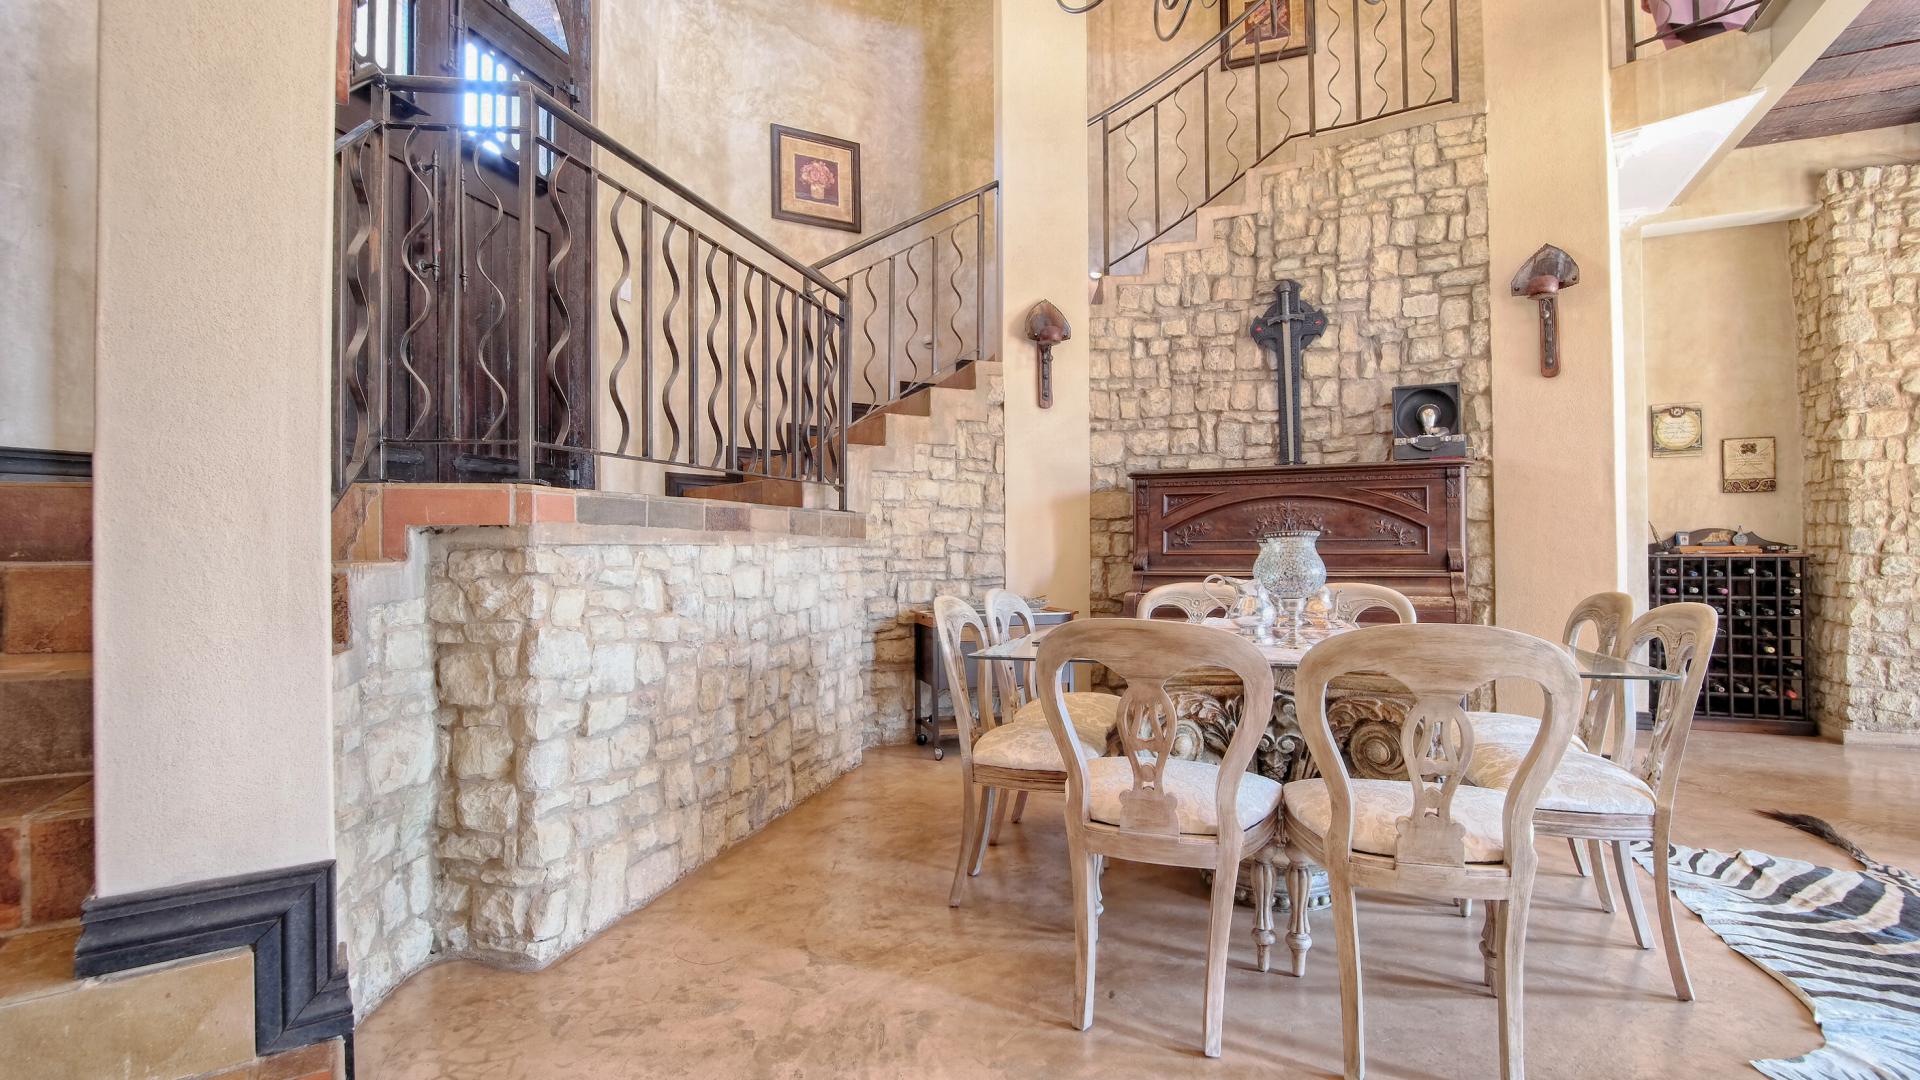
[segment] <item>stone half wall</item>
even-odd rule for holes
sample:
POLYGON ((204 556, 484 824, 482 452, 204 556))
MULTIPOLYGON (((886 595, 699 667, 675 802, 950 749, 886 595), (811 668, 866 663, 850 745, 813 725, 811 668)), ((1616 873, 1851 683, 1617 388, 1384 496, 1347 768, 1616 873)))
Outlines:
POLYGON ((1822 180, 1818 211, 1790 225, 1796 308, 1800 329, 1799 391, 1802 405, 1806 546, 1812 558, 1810 691, 1822 734, 1847 738, 1883 734, 1920 740, 1920 601, 1915 588, 1920 556, 1912 541, 1920 503, 1920 339, 1916 331, 1915 301, 1920 300, 1920 168, 1888 166, 1831 172, 1822 180))
POLYGON ((1492 572, 1489 282, 1484 118, 1467 115, 1303 150, 1298 165, 1256 171, 1251 202, 1235 212, 1202 211, 1200 244, 1164 244, 1142 278, 1112 278, 1092 321, 1092 607, 1097 614, 1117 614, 1132 583, 1132 470, 1265 466, 1277 460, 1278 387, 1272 358, 1248 337, 1249 324, 1271 303, 1273 285, 1283 278, 1300 280, 1306 298, 1329 315, 1329 331, 1303 354, 1303 448, 1309 464, 1384 461, 1390 456, 1390 393, 1394 385, 1458 381, 1462 387, 1467 430, 1477 457, 1468 485, 1469 587, 1474 619, 1487 622, 1491 612, 1492 572))
POLYGON ((364 1016, 400 981, 426 964, 459 955, 530 968, 548 963, 857 765, 866 747, 910 738, 911 636, 902 611, 947 592, 974 598, 1005 580, 1002 387, 997 364, 982 364, 976 390, 936 390, 932 417, 889 417, 889 446, 853 448, 856 516, 662 499, 639 500, 647 520, 681 527, 556 523, 414 532, 406 563, 356 564, 348 574, 353 645, 334 659, 340 935, 348 950, 357 1013, 364 1016))

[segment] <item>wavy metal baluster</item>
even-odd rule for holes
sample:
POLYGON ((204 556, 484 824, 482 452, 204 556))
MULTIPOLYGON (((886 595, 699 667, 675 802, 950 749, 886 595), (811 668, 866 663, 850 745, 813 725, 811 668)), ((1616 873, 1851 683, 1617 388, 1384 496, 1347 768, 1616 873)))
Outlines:
POLYGON ((625 455, 631 433, 631 420, 620 390, 620 377, 631 356, 631 339, 621 306, 621 294, 631 281, 632 260, 620 224, 620 211, 629 194, 624 188, 617 193, 609 212, 609 222, 611 237, 620 258, 620 270, 608 294, 609 314, 619 338, 619 353, 607 376, 607 383, 613 406, 619 418, 620 434, 614 453, 625 455))
MULTIPOLYGON (((1221 190, 1229 187, 1245 170, 1240 154, 1234 147, 1241 128, 1241 124, 1233 102, 1240 91, 1241 79, 1239 68, 1229 66, 1224 73, 1229 81, 1221 99, 1225 117, 1230 125, 1220 144, 1232 162, 1226 174, 1233 178, 1222 185, 1221 190)), ((1243 45, 1251 36, 1251 30, 1246 30, 1243 45)), ((1209 192, 1210 198, 1219 192, 1209 192)))
POLYGON ((419 286, 421 299, 416 313, 403 330, 399 342, 400 363, 406 376, 414 386, 407 396, 408 403, 412 404, 416 390, 421 407, 402 438, 414 440, 432 416, 434 401, 433 389, 414 365, 415 339, 420 330, 432 321, 436 297, 433 286, 417 264, 415 252, 423 235, 431 236, 438 223, 439 204, 434 186, 423 173, 436 171, 437 167, 431 159, 423 164, 414 151, 414 144, 422 129, 417 127, 410 130, 402 145, 401 155, 410 181, 418 185, 425 198, 425 209, 404 234, 400 249, 400 262, 409 279, 408 296, 412 297, 413 286, 419 286))
MULTIPOLYGON (((573 427, 572 404, 561 376, 560 362, 572 340, 571 315, 560 286, 563 266, 571 251, 574 236, 561 197, 561 176, 569 164, 580 167, 574 159, 556 147, 550 147, 554 156, 548 176, 548 196, 550 208, 556 220, 559 242, 553 245, 547 268, 547 292, 558 326, 545 359, 544 371, 549 391, 559 402, 559 427, 550 440, 554 446, 566 447, 573 427)), ((539 156, 537 146, 533 157, 539 156)))
MULTIPOLYGON (((473 262, 480 278, 492 296, 487 302, 491 317, 476 341, 475 354, 477 366, 498 398, 498 410, 487 424, 479 438, 483 442, 494 440, 506 422, 510 411, 511 396, 505 384, 488 363, 489 346, 507 320, 507 303, 505 294, 499 283, 486 269, 486 251, 495 234, 504 226, 507 217, 500 194, 487 179, 488 168, 472 170, 487 201, 495 211, 494 218, 475 245, 473 262)), ((512 368, 511 342, 505 346, 506 368, 512 368)))
POLYGON ((674 332, 675 312, 682 295, 682 279, 674 265, 672 239, 675 229, 684 227, 676 218, 662 213, 668 224, 662 233, 661 242, 662 259, 669 278, 672 292, 661 318, 664 341, 669 353, 669 371, 660 391, 662 412, 668 426, 670 443, 664 460, 676 461, 681 441, 681 429, 674 412, 674 388, 681 371, 681 353, 674 332))
MULTIPOLYGON (((914 353, 914 347, 920 339, 920 317, 915 305, 915 299, 921 287, 921 277, 912 257, 921 245, 917 243, 907 248, 905 262, 907 272, 912 275, 912 282, 907 291, 905 310, 913 324, 904 343, 904 350, 909 370, 908 382, 919 382, 919 363, 914 353)), ((894 381, 887 388, 887 399, 892 400, 899 395, 898 381, 894 381)))
MULTIPOLYGON (((1419 71, 1429 79, 1430 87, 1425 103, 1432 103, 1439 88, 1437 76, 1429 67, 1429 63, 1439 44, 1437 29, 1430 24, 1428 18, 1437 0, 1426 0, 1421 9, 1419 19, 1419 25, 1427 34, 1427 45, 1420 58, 1419 71)), ((1405 6, 1403 1, 1401 18, 1405 19, 1405 6)))
POLYGON ((789 325, 785 293, 792 291, 783 285, 776 285, 776 298, 772 308, 780 333, 780 344, 774 365, 775 376, 780 395, 778 437, 780 451, 794 461, 794 443, 792 425, 792 409, 793 393, 788 381, 792 332, 789 325))
POLYGON ((1191 161, 1190 157, 1181 142, 1188 124, 1188 114, 1178 99, 1178 89, 1165 98, 1178 114, 1179 126, 1172 132, 1170 139, 1173 150, 1179 154, 1181 161, 1179 167, 1172 171, 1173 187, 1182 199, 1183 205, 1181 213, 1182 218, 1193 207, 1193 203, 1185 188, 1184 174, 1191 161))
POLYGON ((717 468, 723 465, 726 448, 726 437, 717 413, 718 399, 725 383, 724 368, 715 344, 715 336, 720 327, 723 311, 720 288, 714 276, 715 261, 719 251, 718 245, 709 244, 704 265, 704 272, 711 308, 705 336, 705 347, 713 378, 706 402, 706 411, 709 427, 714 435, 714 451, 707 464, 717 468))
MULTIPOLYGON (((956 370, 965 352, 965 339, 956 322, 966 299, 958 284, 958 277, 965 264, 965 253, 955 236, 960 229, 968 224, 968 220, 963 220, 947 230, 946 237, 954 253, 954 265, 948 276, 948 287, 954 298, 948 322, 948 328, 955 340, 954 363, 956 370)), ((934 375, 938 376, 937 363, 934 375)))
MULTIPOLYGON (((1373 116, 1378 117, 1385 114, 1389 101, 1389 91, 1379 78, 1387 60, 1389 49, 1383 33, 1387 10, 1386 5, 1378 0, 1367 0, 1378 8, 1379 14, 1371 30, 1371 36, 1380 50, 1380 55, 1369 77, 1373 84, 1380 94, 1380 104, 1373 116)), ((1360 51, 1356 43, 1356 63, 1360 55, 1360 51)))
MULTIPOLYGON (((1333 43, 1342 26, 1337 3, 1327 3, 1325 8, 1332 20, 1326 34, 1327 49, 1326 53, 1331 65, 1326 81, 1328 96, 1335 109, 1335 113, 1327 128, 1339 127, 1344 114, 1344 106, 1335 87, 1338 77, 1343 69, 1338 50, 1333 43)), ((1354 39, 1356 46, 1356 66, 1358 37, 1356 32, 1354 39)))
POLYGON ((365 145, 355 145, 347 158, 348 183, 354 205, 363 209, 358 227, 350 238, 343 254, 343 263, 348 268, 345 283, 354 310, 358 315, 343 352, 343 376, 352 406, 353 426, 352 444, 341 472, 342 491, 358 478, 370 457, 374 427, 363 373, 370 364, 370 340, 375 315, 365 265, 369 241, 373 233, 373 210, 364 161, 367 150, 365 145))
POLYGON ((1129 229, 1130 247, 1139 244, 1143 229, 1135 222, 1134 210, 1140 200, 1142 190, 1133 177, 1133 170, 1142 155, 1132 133, 1132 125, 1137 116, 1123 123, 1117 130, 1126 143, 1130 155, 1121 169, 1120 177, 1128 186, 1129 198, 1125 207, 1121 208, 1121 220, 1129 229))
POLYGON ((871 321, 879 312, 879 304, 872 280, 872 273, 876 266, 869 266, 862 273, 870 307, 861 322, 861 330, 869 351, 868 359, 862 370, 862 379, 868 390, 870 399, 877 405, 885 401, 874 381, 874 366, 879 357, 878 348, 871 331, 871 321))
POLYGON ((756 433, 754 419, 760 400, 760 384, 752 357, 759 342, 760 323, 754 299, 754 277, 763 273, 747 262, 741 284, 741 294, 748 323, 741 352, 747 359, 743 369, 747 384, 746 399, 742 406, 742 434, 748 450, 757 464, 757 471, 764 471, 765 465, 761 436, 756 433))

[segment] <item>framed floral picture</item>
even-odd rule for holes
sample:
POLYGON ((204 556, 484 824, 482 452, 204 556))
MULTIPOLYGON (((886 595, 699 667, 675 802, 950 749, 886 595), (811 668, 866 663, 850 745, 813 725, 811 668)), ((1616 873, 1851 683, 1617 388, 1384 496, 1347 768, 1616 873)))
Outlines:
POLYGON ((1776 445, 1774 437, 1741 437, 1722 439, 1722 490, 1726 493, 1772 492, 1776 490, 1776 445))
POLYGON ((1269 61, 1304 55, 1312 48, 1312 28, 1306 0, 1227 0, 1219 4, 1221 27, 1223 31, 1251 7, 1261 9, 1248 16, 1230 40, 1221 43, 1223 69, 1250 66, 1257 61, 1269 61))
POLYGON ((861 231, 861 205, 859 144, 777 124, 771 126, 772 174, 772 214, 775 219, 856 232, 861 231))

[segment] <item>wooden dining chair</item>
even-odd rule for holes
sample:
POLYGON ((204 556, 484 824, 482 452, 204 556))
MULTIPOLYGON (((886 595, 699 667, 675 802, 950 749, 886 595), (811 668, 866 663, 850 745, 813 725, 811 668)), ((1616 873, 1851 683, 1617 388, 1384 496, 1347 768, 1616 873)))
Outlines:
MULTIPOLYGON (((969 637, 982 644, 991 642, 989 632, 979 613, 962 599, 944 595, 933 602, 940 658, 945 667, 960 749, 963 804, 961 841, 949 901, 952 907, 963 902, 967 881, 983 869, 987 831, 996 814, 1002 792, 1065 791, 1066 769, 1043 713, 1018 723, 996 708, 995 675, 985 669, 970 688, 962 645, 969 637)), ((1104 754, 1105 737, 1085 749, 1090 757, 1104 754)))
POLYGON ((1524 944, 1537 857, 1534 847, 1534 805, 1567 747, 1582 695, 1579 675, 1569 655, 1556 644, 1518 632, 1482 625, 1374 626, 1327 639, 1306 653, 1296 676, 1296 710, 1319 777, 1285 784, 1287 880, 1292 908, 1288 938, 1295 975, 1302 974, 1308 947, 1309 862, 1326 868, 1339 957, 1346 1077, 1355 1080, 1364 1074, 1363 996, 1354 890, 1379 889, 1422 896, 1488 900, 1487 975, 1498 999, 1501 1075, 1513 1079, 1524 1075, 1523 1004, 1524 944), (1412 700, 1400 735, 1406 779, 1358 780, 1350 778, 1327 717, 1328 684, 1356 672, 1379 673, 1400 683, 1412 700), (1545 691, 1545 714, 1508 790, 1463 786, 1465 766, 1473 755, 1476 736, 1463 708, 1466 695, 1497 679, 1531 680, 1545 691))
POLYGON ((1136 618, 1153 620, 1162 609, 1172 608, 1181 612, 1188 623, 1198 623, 1210 616, 1229 614, 1239 595, 1232 587, 1222 584, 1210 584, 1203 582, 1175 582, 1154 587, 1143 594, 1136 610, 1136 618))
MULTIPOLYGON (((1046 722, 1041 704, 1031 692, 1030 666, 1010 661, 986 661, 985 665, 992 678, 999 711, 1010 716, 1011 723, 1025 723, 1044 726, 1046 722)), ((985 619, 990 643, 997 645, 1034 633, 1039 626, 1029 604, 1021 594, 1004 588, 989 589, 985 597, 985 619)), ((1067 708, 1082 739, 1109 749, 1120 698, 1110 693, 1070 691, 1066 695, 1067 708)), ((1020 789, 1011 799, 1010 820, 1017 824, 1024 814, 1028 792, 1020 789)), ((988 843, 997 844, 1002 820, 1009 817, 1009 805, 1003 802, 989 828, 988 843)))
MULTIPOLYGON (((1535 817, 1539 834, 1592 841, 1609 849, 1638 946, 1653 948, 1638 884, 1626 845, 1633 840, 1652 842, 1655 903, 1675 995, 1690 1002, 1694 996, 1677 934, 1667 856, 1681 764, 1717 628, 1718 613, 1703 603, 1679 603, 1656 607, 1633 622, 1620 637, 1618 656, 1641 660, 1655 641, 1662 647, 1661 666, 1679 679, 1658 685, 1651 733, 1641 748, 1634 724, 1621 722, 1606 755, 1571 749, 1546 782, 1535 817)), ((1489 789, 1507 789, 1516 783, 1526 750, 1516 741, 1490 740, 1476 746, 1468 772, 1468 781, 1489 789)))
POLYGON ((1217 764, 1172 758, 1176 717, 1167 682, 1195 669, 1224 669, 1240 679, 1246 701, 1271 701, 1275 682, 1269 662, 1251 642, 1228 631, 1168 621, 1099 619, 1067 624, 1049 633, 1039 647, 1036 685, 1066 770, 1065 818, 1075 900, 1076 967, 1072 1022, 1082 1031, 1092 1024, 1099 917, 1097 877, 1109 858, 1213 870, 1203 1012, 1203 1050, 1209 1058, 1221 1053, 1227 948, 1241 863, 1252 859, 1256 958, 1261 971, 1269 967, 1273 933, 1274 870, 1261 854, 1278 836, 1279 783, 1247 770, 1265 726, 1240 724, 1217 764), (1071 721, 1059 676, 1076 659, 1099 662, 1125 682, 1118 727, 1120 754, 1093 758, 1071 721))
MULTIPOLYGON (((1592 594, 1577 604, 1566 621, 1561 638, 1564 644, 1611 656, 1617 653, 1622 631, 1633 621, 1634 600, 1624 592, 1611 591, 1592 594)), ((1624 721, 1626 697, 1618 680, 1595 679, 1587 681, 1585 701, 1571 744, 1572 750, 1605 753, 1624 721)), ((1499 711, 1472 711, 1468 714, 1480 743, 1527 744, 1540 723, 1537 717, 1499 711)), ((1601 842, 1569 839, 1568 843, 1578 872, 1593 879, 1601 909, 1609 914, 1616 910, 1601 842)))
POLYGON ((1385 586, 1353 582, 1327 585, 1330 617, 1350 624, 1357 623, 1359 615, 1370 609, 1383 608, 1391 611, 1399 622, 1404 624, 1417 622, 1417 615, 1411 601, 1405 594, 1385 586))

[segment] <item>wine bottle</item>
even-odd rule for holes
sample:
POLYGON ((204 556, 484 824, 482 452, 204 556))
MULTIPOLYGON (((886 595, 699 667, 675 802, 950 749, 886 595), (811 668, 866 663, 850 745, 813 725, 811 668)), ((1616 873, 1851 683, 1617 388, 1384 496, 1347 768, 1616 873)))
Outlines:
POLYGON ((1746 695, 1751 693, 1751 688, 1743 682, 1737 680, 1732 683, 1733 692, 1742 695, 1746 695))

